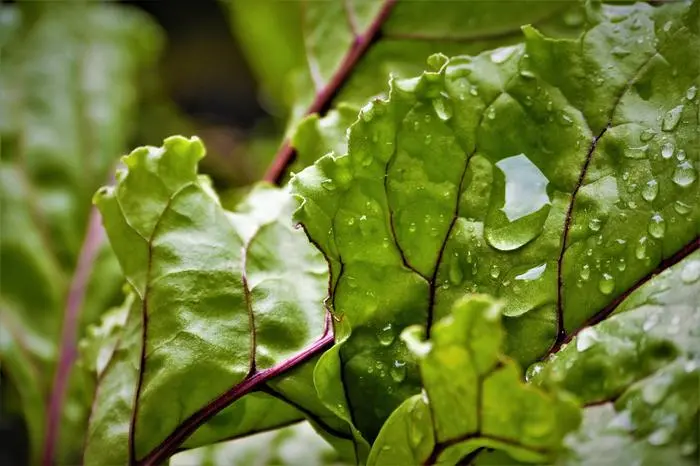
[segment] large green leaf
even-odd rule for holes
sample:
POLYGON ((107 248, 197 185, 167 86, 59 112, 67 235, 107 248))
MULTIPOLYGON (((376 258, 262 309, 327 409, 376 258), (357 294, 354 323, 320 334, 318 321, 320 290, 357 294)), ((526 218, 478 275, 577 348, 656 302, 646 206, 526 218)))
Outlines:
POLYGON ((302 201, 296 216, 332 264, 333 310, 343 325, 336 327, 336 347, 323 356, 316 370, 332 374, 338 382, 318 386, 322 400, 353 423, 371 441, 391 412, 404 400, 421 390, 417 364, 397 336, 407 325, 427 325, 428 335, 434 322, 447 315, 457 299, 470 292, 487 293, 503 299, 507 354, 526 365, 557 349, 583 327, 606 318, 629 292, 653 278, 655 274, 697 249, 700 217, 697 171, 700 163, 697 89, 700 63, 693 51, 699 47, 698 2, 689 4, 615 6, 589 5, 586 31, 577 39, 549 39, 530 26, 524 29, 526 43, 470 57, 430 57, 430 71, 415 79, 392 80, 388 100, 375 99, 365 106, 349 133, 347 156, 328 155, 292 179, 292 188, 302 201), (405 375, 394 378, 388 372, 396 360, 405 362, 405 375))
POLYGON ((141 460, 147 463, 162 461, 205 421, 220 413, 185 445, 195 446, 289 423, 306 414, 330 433, 334 418, 314 396, 309 368, 298 367, 286 379, 272 380, 313 354, 309 349, 328 341, 324 301, 328 285, 328 269, 323 256, 310 245, 303 231, 291 227, 292 202, 287 191, 263 186, 253 191, 234 213, 222 208, 207 179, 197 176, 197 163, 205 151, 199 139, 167 138, 162 148, 142 147, 123 159, 126 169, 117 172, 117 186, 102 188, 95 197, 113 248, 135 296, 121 340, 99 382, 88 434, 85 461, 90 464, 113 464, 141 460), (265 394, 239 398, 254 389, 263 390, 265 394), (237 399, 227 412, 221 410, 237 399))
POLYGON ((591 406, 585 410, 585 421, 578 433, 567 441, 573 452, 564 461, 573 464, 585 463, 608 464, 697 464, 699 459, 700 389, 700 252, 696 252, 635 291, 619 306, 611 318, 582 331, 567 345, 543 363, 534 364, 529 370, 529 379, 537 385, 564 388, 591 406))
MULTIPOLYGON (((476 1, 435 2, 429 1, 374 1, 356 0, 323 2, 302 0, 283 2, 262 1, 253 6, 244 0, 228 0, 221 2, 228 7, 234 27, 253 67, 260 76, 265 89, 291 110, 287 133, 293 135, 301 117, 310 114, 324 114, 334 107, 351 106, 356 111, 371 97, 384 94, 388 76, 409 77, 421 73, 427 56, 439 52, 450 54, 477 53, 500 45, 515 43, 521 39, 521 24, 536 24, 548 33, 565 36, 577 33, 583 21, 579 4, 544 1, 512 2, 507 9, 494 8, 492 3, 476 1)), ((268 173, 268 179, 281 179, 291 159, 291 147, 285 143, 278 154, 277 160, 268 173)), ((291 141, 301 156, 291 169, 296 171, 307 166, 328 151, 311 155, 304 146, 291 141)), ((343 139, 334 139, 334 143, 324 146, 328 150, 341 143, 343 139)), ((352 120, 337 125, 343 133, 352 120)), ((331 120, 338 118, 331 113, 331 120)))
POLYGON ((37 2, 0 6, 0 43, 2 59, 0 70, 0 212, 0 261, 3 271, 0 277, 0 325, 2 329, 3 391, 18 391, 18 404, 2 404, 2 416, 22 415, 28 429, 32 462, 37 462, 45 435, 48 412, 50 427, 46 455, 54 456, 52 450, 56 445, 61 462, 78 462, 87 406, 69 396, 63 411, 64 385, 68 381, 75 344, 85 325, 91 322, 118 297, 121 280, 118 267, 108 248, 100 247, 102 235, 96 215, 91 216, 91 193, 108 178, 108 171, 129 142, 138 95, 137 86, 142 69, 153 60, 160 43, 158 32, 145 16, 122 6, 78 2, 66 3, 37 2), (57 387, 49 404, 49 395, 54 378, 57 387), (56 369, 61 346, 61 365, 56 369))
MULTIPOLYGON (((485 296, 476 295, 456 303, 451 315, 436 323, 429 341, 424 340, 424 328, 419 326, 407 328, 401 336, 418 359, 424 392, 405 400, 390 417, 380 431, 369 458, 369 465, 398 464, 454 464, 463 458, 472 458, 476 452, 484 448, 503 450, 518 460, 542 463, 556 458, 566 434, 577 427, 580 421, 580 410, 576 402, 562 392, 545 393, 523 383, 519 366, 501 354, 504 332, 500 322, 502 305, 485 296)), ((404 370, 395 364, 391 371, 404 370)))

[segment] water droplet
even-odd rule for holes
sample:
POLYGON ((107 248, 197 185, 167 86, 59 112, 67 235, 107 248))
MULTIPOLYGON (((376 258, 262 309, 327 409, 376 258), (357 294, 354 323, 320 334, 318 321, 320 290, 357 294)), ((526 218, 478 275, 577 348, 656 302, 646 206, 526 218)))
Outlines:
POLYGON ((665 221, 659 213, 655 213, 651 218, 650 222, 648 226, 648 231, 651 236, 658 239, 663 238, 665 234, 666 226, 665 221))
POLYGON ((601 293, 608 295, 612 293, 615 287, 615 281, 613 276, 607 273, 603 273, 603 274, 598 284, 598 287, 601 293))
POLYGON ((601 220, 597 218, 592 218, 589 222, 588 226, 590 230, 596 232, 600 230, 601 226, 601 220))
POLYGON ((670 142, 667 142, 662 145, 661 150, 661 154, 664 159, 668 159, 672 157, 674 153, 675 149, 674 145, 670 142))
POLYGON ((406 362, 395 360, 390 370, 390 375, 392 379, 396 382, 401 382, 405 379, 406 373, 406 362))
POLYGON ((673 175, 673 180, 675 184, 682 187, 686 187, 690 185, 695 181, 697 176, 694 168, 689 161, 686 160, 679 163, 675 169, 673 175))
POLYGON ((564 112, 563 111, 560 115, 560 121, 562 125, 566 126, 570 126, 573 124, 573 120, 569 115, 564 112))
POLYGON ((429 134, 425 136, 424 141, 426 145, 429 145, 431 143, 432 139, 432 135, 429 134))
POLYGON ((669 20, 664 24, 663 29, 664 32, 669 32, 671 28, 673 23, 669 20))
POLYGON ((681 201, 676 201, 674 204, 674 210, 678 213, 684 215, 688 213, 692 210, 692 207, 688 204, 681 201))
POLYGON ((695 98, 697 94, 697 88, 696 86, 692 86, 686 90, 686 99, 689 101, 693 101, 695 98))
POLYGON ((700 260, 693 260, 685 265, 681 273, 681 277, 682 281, 688 284, 692 283, 696 281, 700 278, 700 260))
POLYGON ((624 155, 626 158, 635 159, 642 159, 647 157, 649 148, 648 144, 636 147, 630 147, 625 150, 624 155))
POLYGON ((519 71, 520 76, 526 79, 534 79, 536 76, 532 71, 525 69, 519 71))
POLYGON ((541 232, 548 214, 551 202, 546 189, 549 181, 535 164, 524 153, 503 159, 496 163, 504 178, 497 177, 497 187, 504 185, 503 191, 492 197, 492 203, 489 208, 485 228, 485 236, 490 245, 497 249, 506 251, 517 249, 537 237, 541 232))
POLYGON ((661 427, 655 431, 648 437, 648 443, 654 446, 659 446, 667 444, 670 441, 672 432, 669 428, 665 427, 661 427))
POLYGON ((491 53, 490 57, 493 63, 499 64, 504 62, 510 58, 513 54, 516 49, 515 47, 503 47, 505 48, 500 48, 491 53))
POLYGON ((646 183, 642 190, 642 196, 646 201, 651 202, 657 197, 658 191, 658 182, 653 179, 646 183))
POLYGON ((443 93, 442 95, 432 100, 433 107, 436 114, 441 120, 446 121, 452 117, 453 113, 452 105, 450 102, 448 97, 443 93))
POLYGON ((649 128, 647 128, 641 132, 639 137, 641 142, 647 142, 654 138, 655 134, 656 134, 654 130, 649 128))
POLYGON ((544 364, 542 363, 536 363, 532 365, 528 368, 528 369, 525 376, 527 382, 529 382, 535 377, 539 374, 541 373, 544 368, 544 364))
POLYGON ((452 284, 458 285, 462 282, 464 274, 458 257, 454 257, 454 258, 451 262, 449 272, 449 279, 452 284))
POLYGON ((393 342, 395 338, 395 334, 391 324, 387 324, 387 325, 383 327, 380 331, 378 335, 378 340, 382 346, 388 346, 393 342))
POLYGON ((473 96, 477 96, 478 94, 478 88, 476 86, 472 86, 470 89, 469 93, 473 96))
POLYGON ((490 269, 490 276, 495 279, 497 279, 500 275, 500 268, 496 265, 492 265, 490 269))
POLYGON ((587 281, 589 280, 590 276, 590 267, 588 264, 584 264, 580 272, 580 276, 582 280, 587 281))
POLYGON ((639 240, 637 245, 635 249, 635 255, 637 259, 642 260, 646 258, 647 257, 646 253, 647 249, 647 242, 648 240, 646 236, 642 236, 639 240))
POLYGON ((678 161, 684 161, 686 158, 686 154, 684 150, 681 149, 677 151, 676 157, 678 161))
POLYGON ((592 327, 585 327, 576 337, 576 348, 578 352, 583 352, 589 349, 593 346, 599 341, 599 337, 597 331, 592 327))
POLYGON ((541 265, 531 268, 522 274, 515 277, 515 280, 530 281, 540 278, 546 269, 546 263, 541 264, 541 265))
POLYGON ((335 183, 330 179, 326 179, 321 182, 321 186, 326 190, 328 191, 332 191, 336 189, 335 183))
POLYGON ((664 116, 662 123, 662 131, 673 131, 679 123, 684 107, 683 103, 668 111, 664 116))
POLYGON ((491 120, 495 119, 496 115, 496 109, 492 106, 487 110, 486 114, 487 118, 491 120))
POLYGON ((626 269, 626 262, 624 258, 619 258, 617 266, 618 270, 622 272, 623 271, 626 269))
POLYGON ((415 233, 415 232, 417 228, 415 222, 411 222, 408 229, 410 233, 415 233))

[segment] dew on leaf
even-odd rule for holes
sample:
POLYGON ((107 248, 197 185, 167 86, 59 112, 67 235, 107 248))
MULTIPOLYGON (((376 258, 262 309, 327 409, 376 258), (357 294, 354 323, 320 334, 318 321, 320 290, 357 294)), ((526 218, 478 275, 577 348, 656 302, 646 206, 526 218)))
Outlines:
POLYGON ((676 157, 678 161, 682 161, 686 159, 686 154, 684 150, 681 149, 677 151, 676 157))
POLYGON ((563 112, 560 115, 560 122, 565 126, 571 126, 573 123, 573 119, 567 114, 563 112))
POLYGON ((647 157, 649 148, 648 144, 636 147, 630 147, 625 150, 624 157, 632 159, 642 159, 647 157))
POLYGON ((660 239, 664 237, 666 229, 665 219, 659 213, 655 213, 651 218, 648 227, 648 231, 651 236, 655 238, 660 239))
POLYGON ((587 327, 582 330, 576 337, 576 348, 578 352, 583 352, 589 349, 599 341, 599 337, 597 332, 595 328, 591 327, 587 327))
POLYGON ((515 280, 531 281, 540 278, 546 269, 546 262, 540 265, 532 268, 528 270, 522 274, 515 277, 515 280))
POLYGON ((674 131, 679 122, 683 111, 684 105, 682 104, 677 106, 670 110, 664 115, 662 123, 662 131, 674 131))
POLYGON ((647 142, 654 138, 655 134, 656 134, 654 130, 649 128, 647 128, 641 132, 639 137, 641 142, 647 142))
POLYGON ((686 160, 679 163, 675 169, 673 175, 673 180, 675 184, 682 187, 686 187, 692 184, 696 179, 697 175, 695 169, 689 161, 686 160))
POLYGON ((696 86, 692 86, 688 88, 686 92, 686 99, 689 101, 693 101, 695 98, 697 94, 697 88, 696 86))
POLYGON ((626 268, 626 262, 624 258, 621 258, 618 260, 617 267, 619 271, 624 271, 626 268))
POLYGON ((395 337, 395 333, 393 329, 391 324, 386 324, 380 331, 378 335, 378 340, 382 346, 389 346, 394 341, 395 337))
POLYGON ((670 142, 667 142, 662 145, 661 150, 661 154, 664 159, 668 159, 672 157, 674 153, 675 149, 674 145, 670 142))
POLYGON ((590 267, 588 264, 584 264, 580 272, 580 276, 582 280, 587 281, 589 280, 590 276, 590 267))
POLYGON ((646 259, 647 255, 647 242, 648 240, 646 236, 642 236, 639 240, 637 245, 635 249, 635 257, 640 260, 646 259))
POLYGON ((519 71, 520 76, 526 79, 534 79, 536 76, 532 71, 525 69, 519 71))
POLYGON ((615 287, 615 281, 613 276, 607 273, 603 273, 601 279, 599 280, 598 287, 601 293, 608 295, 612 293, 615 287))
POLYGON ((390 375, 392 379, 396 382, 401 382, 405 379, 406 375, 406 362, 395 360, 390 370, 390 375))
POLYGON ((499 210, 505 215, 505 219, 500 215, 490 212, 487 218, 485 228, 485 235, 490 245, 497 249, 506 251, 517 249, 537 237, 542 231, 548 210, 551 201, 546 189, 549 181, 535 164, 524 154, 514 156, 503 159, 496 163, 505 178, 505 188, 502 196, 493 196, 498 199, 504 199, 504 204, 499 210))
POLYGON ((682 281, 688 284, 696 282, 700 277, 700 260, 692 260, 684 266, 681 273, 681 277, 682 281))
POLYGON ((490 276, 495 279, 497 279, 500 275, 500 268, 496 265, 492 265, 490 269, 490 276))
POLYGON ((653 179, 646 183, 642 190, 642 196, 646 201, 651 202, 657 197, 658 193, 658 182, 653 179))
POLYGON ((677 200, 674 204, 674 210, 678 213, 682 215, 688 214, 692 209, 692 208, 689 204, 682 202, 684 201, 677 200))
POLYGON ((597 218, 592 218, 589 222, 588 226, 590 230, 596 232, 600 230, 601 226, 601 220, 597 218))
POLYGON ((450 102, 448 97, 443 93, 432 101, 433 107, 436 114, 441 120, 446 121, 450 119, 453 114, 452 105, 450 102))
POLYGON ((544 364, 542 363, 536 363, 532 365, 528 368, 528 369, 525 376, 526 381, 529 382, 540 373, 541 373, 544 368, 544 364))

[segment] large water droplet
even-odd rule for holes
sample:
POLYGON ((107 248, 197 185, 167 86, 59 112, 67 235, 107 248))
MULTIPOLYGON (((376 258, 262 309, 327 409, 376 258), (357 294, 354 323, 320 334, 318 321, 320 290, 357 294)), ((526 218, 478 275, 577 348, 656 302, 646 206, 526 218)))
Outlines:
POLYGON ((663 238, 665 234, 666 228, 665 220, 663 218, 659 213, 655 213, 651 218, 648 227, 648 231, 651 236, 658 239, 663 238))
POLYGON ((681 277, 682 281, 689 284, 697 281, 700 277, 700 260, 693 260, 685 265, 681 273, 681 277))
POLYGON ((672 157, 674 153, 675 149, 674 145, 670 142, 667 142, 662 145, 661 150, 661 154, 664 159, 668 159, 672 157))
POLYGON ((599 341, 599 337, 597 331, 592 327, 587 327, 582 330, 576 337, 576 348, 579 352, 583 352, 589 349, 599 341))
POLYGON ((390 375, 392 379, 396 382, 401 382, 405 379, 406 373, 406 362, 396 360, 393 364, 390 369, 390 375))
POLYGON ((447 95, 441 92, 441 95, 436 98, 432 100, 433 107, 436 114, 441 120, 446 121, 452 117, 453 113, 452 105, 447 95))
POLYGON ((612 293, 615 287, 615 281, 613 276, 607 273, 603 273, 603 274, 599 282, 598 287, 601 293, 608 295, 612 293))
POLYGON ((646 183, 642 190, 642 196, 646 201, 651 202, 657 197, 658 193, 658 182, 652 179, 646 183))
POLYGON ((695 181, 697 176, 694 168, 690 162, 685 160, 678 164, 674 171, 673 176, 673 180, 676 185, 683 187, 687 187, 695 181))
POLYGON ((540 278, 546 269, 546 262, 540 265, 532 268, 528 270, 522 274, 515 277, 515 280, 519 280, 530 281, 540 278))
POLYGON ((525 375, 526 381, 530 382, 536 376, 541 373, 544 368, 544 364, 542 363, 535 363, 529 367, 525 375))
POLYGON ((673 131, 679 123, 684 107, 683 103, 668 111, 664 116, 662 124, 662 131, 673 131))
POLYGON ((689 101, 693 101, 695 98, 697 94, 697 88, 696 86, 692 86, 688 88, 686 92, 686 99, 689 101))
POLYGON ((394 341, 395 337, 395 333, 393 329, 391 324, 387 324, 379 331, 378 338, 379 341, 382 346, 389 346, 394 341))
POLYGON ((519 154, 499 161, 496 165, 503 175, 504 181, 498 176, 494 186, 495 191, 486 221, 485 236, 490 245, 497 249, 506 251, 517 249, 537 237, 541 232, 548 214, 551 202, 546 189, 549 181, 535 164, 525 154, 519 154), (502 207, 498 207, 502 201, 502 207))

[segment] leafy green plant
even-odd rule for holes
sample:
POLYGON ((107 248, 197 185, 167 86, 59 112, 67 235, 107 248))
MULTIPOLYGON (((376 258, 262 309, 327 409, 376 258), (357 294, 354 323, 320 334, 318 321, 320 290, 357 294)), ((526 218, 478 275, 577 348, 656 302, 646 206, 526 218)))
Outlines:
MULTIPOLYGON (((67 224, 57 220, 51 236, 74 248, 52 253, 14 235, 3 217, 3 261, 21 272, 3 277, 3 318, 27 327, 3 339, 3 358, 12 388, 2 396, 21 402, 37 461, 43 448, 44 463, 73 461, 81 446, 67 441, 66 453, 54 454, 54 444, 87 424, 82 459, 86 464, 161 464, 173 456, 172 464, 234 462, 392 464, 696 464, 700 456, 700 305, 700 127, 697 91, 700 79, 700 3, 632 4, 517 2, 505 8, 492 2, 385 2, 224 3, 267 92, 288 103, 289 121, 284 141, 262 184, 254 187, 235 205, 227 205, 196 166, 206 150, 198 138, 170 137, 159 147, 145 146, 124 157, 113 182, 93 196, 114 254, 126 281, 126 301, 105 312, 121 282, 96 266, 93 232, 81 242, 58 234, 67 224), (77 332, 81 337, 79 364, 60 358, 53 387, 37 377, 36 363, 55 368, 60 296, 68 295, 62 345, 75 345, 77 332), (44 290, 54 290, 49 258, 76 272, 73 286, 56 289, 50 303, 39 302, 26 277, 46 277, 44 290), (84 287, 89 269, 94 280, 109 288, 93 306, 84 287), (60 428, 61 399, 69 373, 75 379, 60 428), (34 329, 44 308, 57 323, 50 329, 34 329), (42 392, 60 397, 43 420, 42 392), (281 78, 291 69, 292 84, 281 78)), ((18 194, 23 186, 71 187, 39 170, 26 186, 11 174, 32 151, 16 136, 3 159, 3 211, 41 239, 41 226, 18 194)), ((45 158, 40 146, 35 160, 71 163, 68 157, 45 158)), ((71 213, 71 224, 85 225, 88 216, 71 213)), ((22 25, 2 37, 21 37, 22 25)), ((39 17, 54 20, 49 7, 39 17)))

